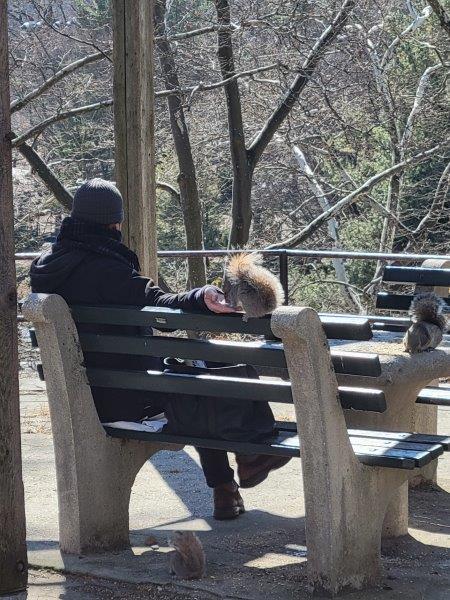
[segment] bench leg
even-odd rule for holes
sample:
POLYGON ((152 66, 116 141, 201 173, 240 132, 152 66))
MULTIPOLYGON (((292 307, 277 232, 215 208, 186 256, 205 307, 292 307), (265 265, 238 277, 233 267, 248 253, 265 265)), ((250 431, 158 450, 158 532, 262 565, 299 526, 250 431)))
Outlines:
POLYGON ((34 323, 44 369, 53 435, 57 480, 59 513, 60 546, 62 551, 77 554, 117 549, 129 546, 129 502, 132 485, 139 470, 149 457, 164 446, 143 442, 114 439, 107 436, 99 421, 86 375, 78 334, 67 305, 61 297, 54 295, 40 295, 32 294, 22 309, 26 318, 34 323))
MULTIPOLYGON (((415 404, 413 416, 414 422, 411 430, 423 433, 437 435, 438 407, 436 406, 421 405, 415 404)), ((435 460, 418 471, 417 475, 409 481, 410 488, 433 485, 437 484, 437 460, 435 460)), ((438 385, 439 380, 431 382, 431 385, 438 385)))
POLYGON ((408 531, 408 482, 405 482, 395 491, 388 506, 383 524, 382 535, 383 538, 392 538, 407 535, 408 531))
POLYGON ((328 346, 319 317, 309 308, 284 307, 273 314, 271 323, 273 332, 282 339, 291 381, 293 398, 301 444, 302 471, 306 514, 306 527, 309 581, 315 592, 332 596, 347 590, 364 588, 378 582, 381 570, 381 534, 387 508, 392 496, 407 479, 407 474, 401 470, 365 466, 359 462, 351 446, 342 409, 338 400, 337 382, 331 364, 328 346))
MULTIPOLYGON (((354 488, 350 490, 342 490, 340 495, 328 498, 326 502, 317 502, 317 495, 306 504, 306 523, 309 577, 315 593, 333 596, 349 590, 366 588, 378 583, 381 575, 381 544, 383 523, 389 514, 389 498, 398 494, 398 483, 405 476, 397 471, 387 473, 385 469, 367 468, 354 477, 354 488)), ((309 495, 305 489, 306 500, 309 495)), ((401 487, 407 487, 407 483, 401 487)))
POLYGON ((97 440, 96 454, 91 454, 91 447, 84 454, 83 449, 75 449, 76 455, 74 461, 64 460, 66 472, 61 468, 57 468, 58 482, 60 547, 63 552, 80 554, 121 549, 129 547, 129 504, 131 489, 138 471, 157 448, 146 443, 131 441, 113 440, 105 437, 101 444, 97 440))

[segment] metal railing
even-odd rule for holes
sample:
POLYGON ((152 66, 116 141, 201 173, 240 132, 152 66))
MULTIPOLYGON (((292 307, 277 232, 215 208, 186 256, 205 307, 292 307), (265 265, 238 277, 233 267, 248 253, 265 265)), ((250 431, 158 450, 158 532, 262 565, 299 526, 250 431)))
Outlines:
MULTIPOLYGON (((325 250, 274 249, 246 249, 246 252, 258 252, 264 255, 278 258, 279 264, 279 275, 285 294, 286 300, 289 296, 289 258, 313 258, 317 259, 336 258, 358 260, 375 260, 403 262, 407 263, 422 262, 427 259, 442 260, 450 260, 450 255, 411 254, 397 253, 359 252, 347 251, 325 250)), ((158 251, 158 258, 180 258, 185 259, 193 257, 218 258, 242 252, 242 250, 220 250, 164 250, 158 251)), ((40 253, 27 252, 23 252, 14 254, 17 261, 23 261, 34 260, 40 253)))

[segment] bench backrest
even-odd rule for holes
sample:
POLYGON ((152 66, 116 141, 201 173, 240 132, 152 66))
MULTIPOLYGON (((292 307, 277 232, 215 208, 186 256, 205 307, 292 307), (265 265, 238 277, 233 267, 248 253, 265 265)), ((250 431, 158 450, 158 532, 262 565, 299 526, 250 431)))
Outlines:
POLYGON ((450 308, 449 287, 450 289, 450 260, 446 261, 439 261, 429 260, 424 262, 421 267, 398 266, 386 266, 384 272, 382 281, 391 284, 398 284, 410 287, 408 293, 402 294, 395 292, 380 292, 377 296, 376 308, 395 311, 408 311, 414 296, 417 293, 427 291, 433 291, 442 297, 450 308))
MULTIPOLYGON (((287 369, 283 346, 280 340, 243 342, 239 341, 189 339, 171 336, 116 335, 80 332, 79 336, 82 352, 159 357, 175 357, 190 360, 200 360, 230 364, 243 363, 262 368, 287 369)), ((90 384, 95 387, 127 389, 163 393, 177 393, 239 399, 243 401, 268 401, 282 403, 292 403, 291 382, 276 380, 259 380, 203 375, 164 373, 157 371, 138 371, 92 368, 88 367, 86 372, 90 384)), ((274 338, 270 325, 270 318, 254 319, 244 322, 241 315, 216 315, 185 313, 179 310, 150 307, 124 307, 74 306, 70 309, 76 325, 93 324, 115 326, 136 326, 157 328, 257 335, 274 338)), ((332 362, 336 372, 373 377, 380 375, 381 369, 378 356, 374 354, 345 352, 334 349, 332 353, 332 362)), ((367 340, 373 335, 367 318, 350 319, 327 316, 320 319, 327 337, 336 339, 367 340)), ((339 388, 339 398, 343 408, 381 412, 386 409, 384 394, 381 390, 345 386, 339 388)))

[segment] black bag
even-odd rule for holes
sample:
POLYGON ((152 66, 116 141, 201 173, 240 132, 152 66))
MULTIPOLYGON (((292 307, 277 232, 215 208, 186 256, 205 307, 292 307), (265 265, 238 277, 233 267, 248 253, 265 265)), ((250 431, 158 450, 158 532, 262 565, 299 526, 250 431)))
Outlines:
MULTIPOLYGON (((169 423, 164 427, 164 433, 197 437, 221 439, 231 441, 255 441, 273 435, 275 431, 275 419, 268 402, 212 398, 207 396, 197 396, 185 394, 168 394, 164 400, 166 417, 169 423)), ((189 366, 175 359, 165 359, 169 365, 164 372, 169 373, 200 375, 204 374, 215 375, 221 377, 233 377, 259 379, 258 374, 252 366, 244 364, 240 365, 210 366, 203 367, 189 366)))

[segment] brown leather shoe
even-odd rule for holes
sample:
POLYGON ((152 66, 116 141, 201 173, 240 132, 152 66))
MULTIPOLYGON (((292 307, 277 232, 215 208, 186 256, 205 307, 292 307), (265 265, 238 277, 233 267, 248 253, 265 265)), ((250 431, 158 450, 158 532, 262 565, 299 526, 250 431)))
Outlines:
POLYGON ((254 487, 264 481, 268 476, 271 471, 279 469, 288 463, 292 457, 268 455, 236 455, 236 460, 238 467, 239 485, 243 488, 249 488, 254 487))
POLYGON ((216 520, 227 520, 236 518, 245 511, 243 500, 239 492, 239 487, 235 481, 221 485, 214 488, 214 511, 213 515, 216 520))

